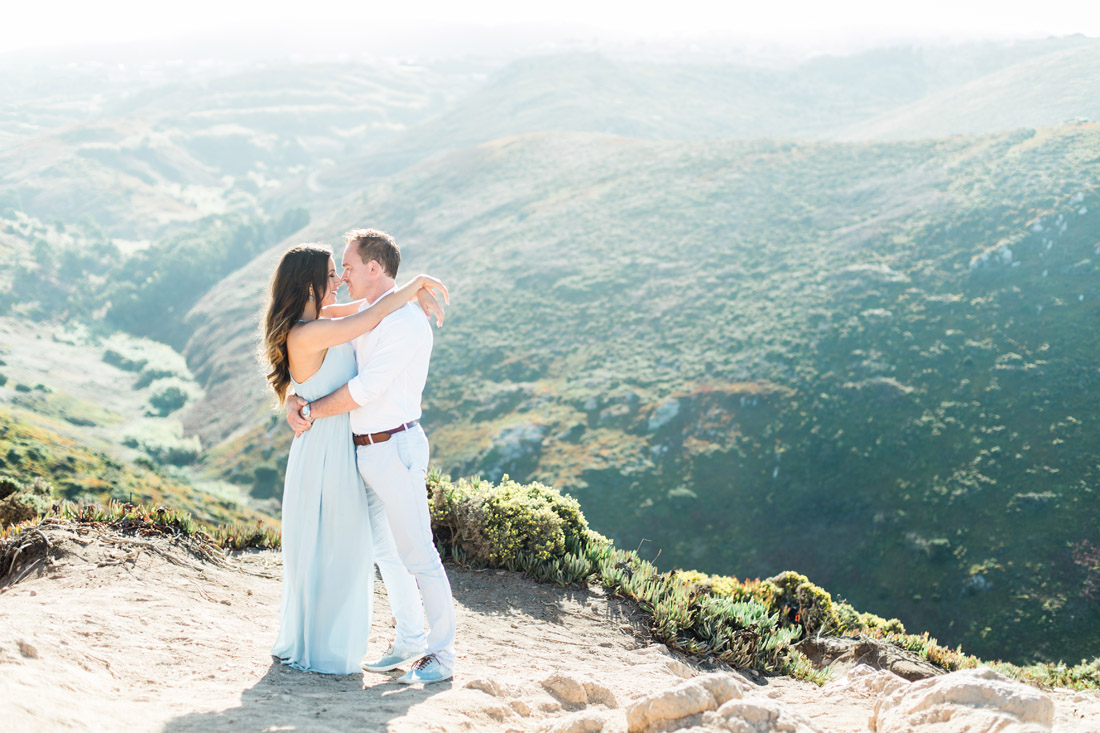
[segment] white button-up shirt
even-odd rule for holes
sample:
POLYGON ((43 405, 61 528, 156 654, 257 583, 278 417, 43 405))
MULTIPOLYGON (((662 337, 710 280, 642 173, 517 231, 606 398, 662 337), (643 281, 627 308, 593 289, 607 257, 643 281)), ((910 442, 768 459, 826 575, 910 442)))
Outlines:
MULTIPOLYGON (((426 381, 434 338, 430 324, 419 306, 413 301, 381 320, 380 324, 354 341, 359 374, 347 383, 351 397, 360 406, 349 414, 352 433, 361 434, 382 432, 420 418, 422 394, 426 381)), ((364 304, 361 310, 372 305, 364 304)))

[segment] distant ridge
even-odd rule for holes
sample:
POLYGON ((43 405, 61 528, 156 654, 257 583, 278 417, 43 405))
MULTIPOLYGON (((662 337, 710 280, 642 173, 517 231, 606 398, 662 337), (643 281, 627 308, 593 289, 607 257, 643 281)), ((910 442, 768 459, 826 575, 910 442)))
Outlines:
POLYGON ((1045 127, 1078 120, 1100 121, 1100 44, 1063 50, 1026 60, 986 75, 955 88, 948 89, 853 125, 840 133, 841 138, 879 140, 940 137, 1006 130, 1022 127, 1045 127))

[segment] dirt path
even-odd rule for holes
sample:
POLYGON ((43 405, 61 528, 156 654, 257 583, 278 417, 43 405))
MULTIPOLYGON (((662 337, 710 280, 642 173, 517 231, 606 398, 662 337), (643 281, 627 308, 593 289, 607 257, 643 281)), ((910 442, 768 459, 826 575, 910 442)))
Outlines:
MULTIPOLYGON (((459 652, 454 681, 425 688, 398 686, 395 673, 331 676, 295 671, 273 661, 268 652, 278 628, 280 554, 273 552, 247 553, 221 567, 200 561, 164 540, 148 545, 127 544, 119 536, 57 527, 49 532, 57 560, 51 571, 0 592, 0 719, 3 730, 328 731, 371 730, 530 730, 573 723, 583 711, 609 731, 626 724, 621 708, 644 694, 661 690, 713 668, 677 657, 647 638, 642 620, 631 607, 596 590, 572 590, 536 584, 513 572, 449 568, 458 610, 459 652), (571 692, 588 682, 587 703, 572 701, 571 692)), ((875 698, 846 692, 842 699, 796 679, 749 677, 758 693, 793 707, 823 731, 865 731, 875 698)), ((1097 730, 1100 726, 1100 696, 1057 691, 1058 730, 1097 730)), ((391 636, 392 621, 381 589, 373 630, 372 654, 384 649, 391 636)))

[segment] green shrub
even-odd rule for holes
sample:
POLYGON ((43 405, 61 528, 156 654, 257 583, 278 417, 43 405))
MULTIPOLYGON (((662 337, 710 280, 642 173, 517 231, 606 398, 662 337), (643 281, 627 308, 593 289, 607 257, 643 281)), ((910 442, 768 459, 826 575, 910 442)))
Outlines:
POLYGON ((157 380, 151 384, 150 391, 149 403, 153 410, 153 414, 163 417, 183 407, 194 395, 195 391, 191 384, 174 376, 157 380))
POLYGON ((771 581, 746 581, 685 571, 664 573, 635 553, 617 549, 608 539, 590 530, 575 500, 539 483, 521 485, 505 476, 498 485, 481 479, 455 481, 434 472, 427 479, 437 543, 458 562, 523 570, 539 582, 576 583, 593 577, 610 592, 634 601, 650 616, 650 627, 654 637, 675 649, 739 666, 789 674, 820 683, 827 677, 791 646, 803 633, 802 625, 787 622, 787 609, 774 608, 770 600, 776 594, 800 599, 809 612, 823 607, 819 588, 785 575, 771 581))
POLYGON ((262 521, 258 521, 255 525, 236 523, 214 529, 211 534, 214 541, 220 547, 233 550, 256 549, 281 549, 281 536, 278 530, 264 527, 262 521))
POLYGON ((172 377, 178 378, 184 382, 192 383, 192 376, 183 357, 167 345, 151 340, 116 332, 106 340, 103 361, 126 371, 139 373, 134 385, 136 389, 145 388, 157 380, 172 377))
POLYGON ((448 533, 451 544, 458 545, 472 562, 506 565, 514 564, 526 557, 536 561, 547 561, 566 555, 567 542, 577 545, 588 528, 577 501, 551 488, 537 483, 521 485, 505 476, 499 485, 478 479, 453 482, 434 473, 430 478, 432 513, 437 525, 448 533))
POLYGON ((138 422, 124 434, 122 442, 129 447, 140 449, 160 465, 189 465, 197 459, 201 451, 201 445, 198 436, 183 436, 182 427, 178 422, 158 420, 138 422))
POLYGON ((787 571, 765 581, 771 588, 772 606, 789 625, 799 624, 804 628, 806 635, 812 635, 822 628, 833 612, 833 602, 830 594, 812 583, 804 576, 792 571, 787 571))
POLYGON ((873 630, 896 634, 905 634, 906 630, 901 621, 895 618, 885 619, 872 613, 860 612, 846 602, 838 602, 833 605, 832 613, 825 623, 825 630, 829 633, 841 633, 853 631, 857 632, 862 631, 873 630))
POLYGON ((254 468, 252 482, 252 495, 257 498, 266 498, 277 497, 281 495, 284 481, 281 472, 275 466, 261 465, 254 468))
POLYGON ((737 601, 755 600, 771 607, 773 599, 774 586, 766 581, 762 581, 758 579, 741 581, 731 576, 708 575, 694 571, 674 571, 678 577, 692 587, 694 595, 712 595, 737 601))
POLYGON ((21 479, 9 473, 0 473, 0 529, 40 516, 47 511, 54 497, 53 487, 43 479, 36 477, 21 479))
POLYGON ((5 386, 8 380, 6 376, 1 373, 0 374, 0 387, 1 387, 5 386))
POLYGON ((116 367, 125 371, 139 372, 145 365, 147 360, 143 358, 136 358, 124 354, 121 350, 114 348, 108 348, 104 350, 103 361, 108 364, 116 367))

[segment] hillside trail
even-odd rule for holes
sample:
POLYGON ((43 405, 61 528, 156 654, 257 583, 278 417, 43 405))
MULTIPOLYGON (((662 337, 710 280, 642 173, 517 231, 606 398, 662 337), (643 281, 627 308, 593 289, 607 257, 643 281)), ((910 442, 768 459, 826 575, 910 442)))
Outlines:
MULTIPOLYGON (((626 730, 625 708, 635 699, 719 668, 678 655, 650 639, 642 615, 630 605, 593 587, 574 589, 535 584, 518 573, 449 567, 458 613, 458 657, 453 681, 426 687, 399 685, 395 673, 331 676, 288 669, 268 654, 278 628, 281 554, 271 551, 236 552, 221 563, 204 562, 166 538, 137 538, 83 526, 59 524, 45 530, 52 544, 48 569, 0 591, 0 728, 6 731, 301 731, 626 730)), ((806 682, 742 672, 754 692, 798 712, 822 731, 865 731, 875 698, 853 692, 831 693, 806 682)), ((1095 730, 1088 721, 1100 721, 1100 695, 1056 690, 1056 730, 1095 730)), ((393 624, 380 582, 369 657, 386 648, 393 624)))

